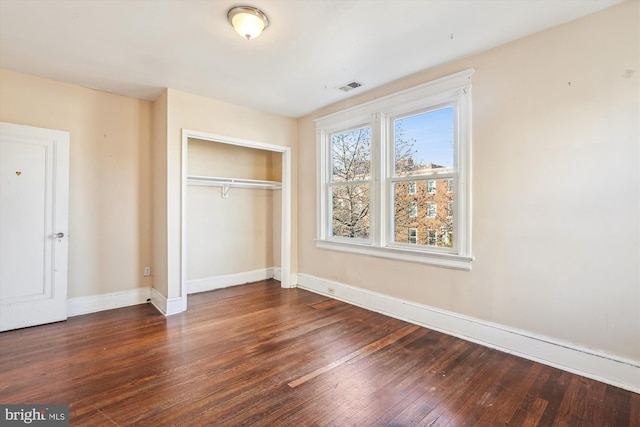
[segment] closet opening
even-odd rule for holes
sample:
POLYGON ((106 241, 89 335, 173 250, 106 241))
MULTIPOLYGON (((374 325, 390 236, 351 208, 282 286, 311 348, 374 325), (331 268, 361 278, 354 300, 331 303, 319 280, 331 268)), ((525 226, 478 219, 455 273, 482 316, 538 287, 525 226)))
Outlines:
POLYGON ((187 294, 200 292, 267 279, 272 277, 281 282, 281 286, 285 288, 296 286, 291 279, 291 148, 283 146, 182 129, 182 247, 181 252, 183 309, 187 310, 187 294))

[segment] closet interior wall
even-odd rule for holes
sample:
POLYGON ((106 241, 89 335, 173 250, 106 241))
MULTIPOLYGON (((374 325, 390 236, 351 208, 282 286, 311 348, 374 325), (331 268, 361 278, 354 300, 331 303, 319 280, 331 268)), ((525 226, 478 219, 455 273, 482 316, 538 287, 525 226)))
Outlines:
MULTIPOLYGON (((281 190, 229 186, 227 196, 223 198, 223 186, 187 185, 187 284, 197 282, 222 283, 226 286, 243 283, 242 278, 261 272, 267 275, 273 275, 274 268, 280 266, 281 190), (240 283, 233 283, 233 279, 220 281, 221 277, 238 277, 240 283)), ((188 139, 188 176, 209 177, 281 182, 282 164, 282 154, 274 152, 196 139, 188 139)), ((220 287, 212 284, 211 288, 220 287)))

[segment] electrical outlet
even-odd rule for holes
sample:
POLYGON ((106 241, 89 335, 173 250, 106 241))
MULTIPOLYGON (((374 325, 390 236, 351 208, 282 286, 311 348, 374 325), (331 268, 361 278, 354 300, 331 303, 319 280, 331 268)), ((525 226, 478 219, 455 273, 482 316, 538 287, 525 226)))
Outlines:
POLYGON ((151 276, 151 268, 149 267, 145 267, 144 270, 144 275, 145 277, 150 276, 151 276))
POLYGON ((330 286, 327 290, 328 293, 331 294, 335 294, 335 288, 331 287, 330 286))

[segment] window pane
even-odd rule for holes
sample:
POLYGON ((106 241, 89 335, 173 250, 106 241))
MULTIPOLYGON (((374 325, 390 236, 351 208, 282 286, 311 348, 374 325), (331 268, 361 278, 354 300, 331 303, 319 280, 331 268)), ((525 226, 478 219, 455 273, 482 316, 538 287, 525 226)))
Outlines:
POLYGON ((394 128, 395 176, 405 176, 427 174, 444 168, 453 169, 454 111, 453 107, 444 108, 394 120, 394 128))
POLYGON ((340 237, 359 238, 368 239, 370 234, 370 223, 369 219, 370 203, 370 193, 368 184, 358 184, 356 185, 336 185, 332 187, 332 235, 340 237))
POLYGON ((408 191, 413 182, 397 182, 393 183, 394 207, 393 241, 399 243, 413 243, 421 245, 444 247, 453 247, 454 220, 453 215, 455 203, 453 189, 448 183, 449 179, 437 179, 435 180, 421 180, 415 181, 416 194, 412 194, 408 191), (417 239, 410 234, 412 229, 416 230, 417 239))
POLYGON ((345 181, 364 180, 370 178, 371 156, 371 127, 362 127, 364 128, 355 129, 340 133, 333 134, 331 137, 332 153, 332 181, 336 182, 345 181))

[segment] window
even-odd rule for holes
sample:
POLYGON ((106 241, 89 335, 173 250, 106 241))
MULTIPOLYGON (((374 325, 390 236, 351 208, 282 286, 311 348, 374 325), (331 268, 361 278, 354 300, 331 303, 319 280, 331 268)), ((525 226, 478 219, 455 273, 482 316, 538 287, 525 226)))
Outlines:
POLYGON ((409 187, 408 194, 411 195, 415 195, 416 193, 416 182, 409 182, 408 187, 409 187))
POLYGON ((408 243, 412 244, 416 244, 418 239, 418 232, 417 228, 409 228, 408 231, 408 243))
POLYGON ((436 218, 437 210, 437 205, 436 203, 428 202, 427 205, 427 217, 430 218, 436 218))
POLYGON ((405 91, 369 102, 316 120, 320 166, 318 199, 321 211, 318 217, 317 245, 321 248, 352 252, 469 270, 471 264, 470 201, 469 187, 470 169, 470 141, 471 69, 405 91), (421 242, 417 235, 427 236, 421 242))
POLYGON ((432 229, 428 229, 427 234, 427 245, 432 246, 436 246, 437 243, 436 230, 432 229))
POLYGON ((428 180, 430 181, 427 181, 427 193, 430 194, 436 194, 436 181, 432 180, 428 180))
POLYGON ((417 217, 418 204, 414 201, 413 201, 409 203, 409 216, 410 218, 414 218, 417 217))

